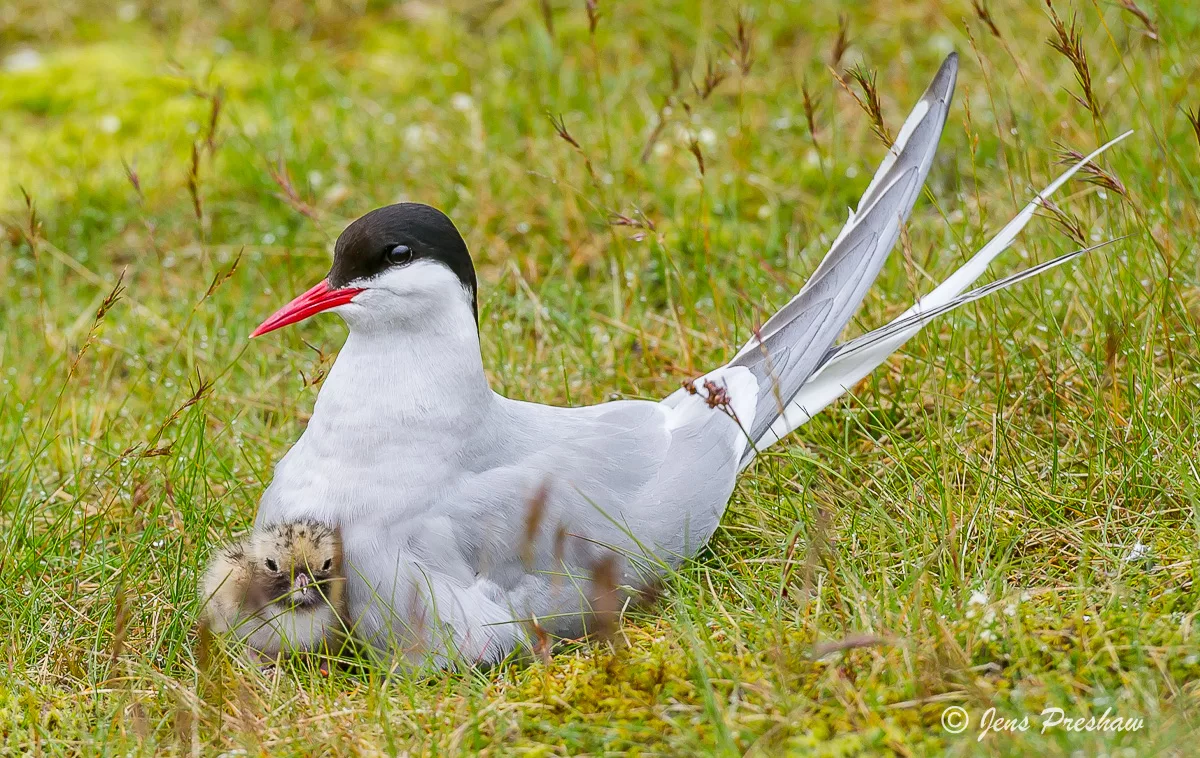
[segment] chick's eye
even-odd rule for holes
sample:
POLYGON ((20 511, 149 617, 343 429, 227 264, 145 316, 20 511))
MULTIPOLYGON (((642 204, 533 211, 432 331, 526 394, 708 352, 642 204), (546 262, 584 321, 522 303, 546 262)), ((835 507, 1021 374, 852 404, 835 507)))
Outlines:
POLYGON ((276 562, 270 558, 265 559, 265 564, 268 569, 273 572, 278 571, 278 566, 276 562))
POLYGON ((332 559, 330 558, 325 561, 322 567, 322 571, 327 571, 331 569, 332 565, 332 559))
POLYGON ((405 264, 411 261, 413 256, 411 249, 406 245, 397 245, 389 251, 386 256, 389 263, 394 264, 405 264))

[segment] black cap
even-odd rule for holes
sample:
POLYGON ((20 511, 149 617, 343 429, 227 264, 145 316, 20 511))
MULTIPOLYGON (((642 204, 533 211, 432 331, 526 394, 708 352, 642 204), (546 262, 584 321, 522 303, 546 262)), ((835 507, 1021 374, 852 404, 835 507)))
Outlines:
POLYGON ((332 288, 344 287, 357 280, 368 279, 396 266, 420 259, 431 259, 444 264, 455 274, 469 294, 473 312, 477 322, 477 280, 472 260, 464 240, 450 219, 442 212, 430 206, 418 203, 405 202, 382 207, 371 211, 353 222, 342 232, 336 243, 333 265, 326 279, 332 288), (410 252, 407 257, 398 259, 392 252, 399 246, 406 246, 410 252))

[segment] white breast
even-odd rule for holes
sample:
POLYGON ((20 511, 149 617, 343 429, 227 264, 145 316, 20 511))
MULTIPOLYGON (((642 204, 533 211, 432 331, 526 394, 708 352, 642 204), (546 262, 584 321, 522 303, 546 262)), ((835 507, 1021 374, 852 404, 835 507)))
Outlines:
POLYGON ((322 604, 313 609, 299 611, 281 608, 278 604, 272 604, 264 610, 248 618, 238 627, 238 631, 250 648, 269 658, 274 658, 282 652, 314 651, 327 641, 332 641, 340 624, 330 605, 322 604))

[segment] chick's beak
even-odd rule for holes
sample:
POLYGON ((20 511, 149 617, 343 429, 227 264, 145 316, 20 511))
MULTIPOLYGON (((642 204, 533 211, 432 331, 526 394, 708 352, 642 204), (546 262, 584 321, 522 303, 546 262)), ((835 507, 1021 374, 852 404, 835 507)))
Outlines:
POLYGON ((311 579, 306 572, 297 572, 293 580, 291 596, 294 604, 305 607, 316 600, 316 588, 313 584, 311 579))
POLYGON ((327 281, 323 280, 319 283, 278 310, 255 329, 250 336, 254 338, 305 319, 317 313, 351 302, 355 296, 362 292, 362 288, 331 288, 327 281))

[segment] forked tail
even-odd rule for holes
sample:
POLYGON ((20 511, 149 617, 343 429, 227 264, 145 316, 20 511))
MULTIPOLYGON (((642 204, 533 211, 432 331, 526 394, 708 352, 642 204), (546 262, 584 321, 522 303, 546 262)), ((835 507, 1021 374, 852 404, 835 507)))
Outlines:
POLYGON ((750 440, 760 440, 818 368, 873 283, 899 237, 901 226, 909 215, 930 168, 943 127, 956 80, 958 58, 953 54, 947 57, 929 87, 909 115, 895 141, 858 204, 817 269, 798 294, 765 323, 752 339, 729 364, 750 369, 759 384, 753 424, 746 430, 750 440))
POLYGON ((821 264, 797 296, 771 318, 729 364, 749 368, 760 382, 753 428, 747 430, 754 445, 748 445, 740 465, 746 466, 757 453, 800 426, 877 367, 933 318, 954 308, 1006 288, 1106 244, 1079 250, 963 294, 999 253, 1006 249, 1033 217, 1038 207, 1084 166, 1101 153, 1133 133, 1128 131, 1092 152, 1054 180, 974 256, 944 282, 893 321, 852 341, 834 346, 835 341, 860 304, 898 238, 900 226, 908 216, 927 173, 940 135, 954 84, 957 61, 953 55, 946 60, 932 84, 908 118, 896 142, 821 264))

